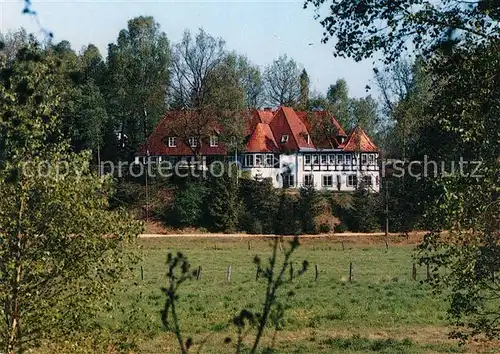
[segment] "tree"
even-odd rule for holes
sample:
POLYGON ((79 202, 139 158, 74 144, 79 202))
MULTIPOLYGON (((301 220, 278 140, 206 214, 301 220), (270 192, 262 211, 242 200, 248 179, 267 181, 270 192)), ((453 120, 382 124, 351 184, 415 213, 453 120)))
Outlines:
POLYGON ((299 105, 301 109, 307 109, 309 104, 309 88, 310 82, 309 77, 305 69, 303 69, 301 73, 299 78, 300 84, 300 92, 299 105))
POLYGON ((322 41, 326 42, 335 35, 336 40, 334 56, 353 57, 357 61, 373 56, 376 52, 382 52, 386 63, 396 60, 407 48, 413 48, 417 51, 422 51, 425 55, 433 53, 437 48, 470 41, 477 42, 498 41, 500 37, 500 27, 498 23, 500 8, 497 1, 483 0, 465 2, 458 0, 445 0, 437 2, 428 0, 404 0, 396 2, 391 0, 375 1, 364 0, 358 1, 341 0, 333 2, 324 18, 320 12, 326 0, 305 0, 304 9, 311 4, 316 11, 316 16, 325 30, 322 41))
POLYGON ((275 218, 277 207, 277 198, 276 191, 269 179, 258 181, 250 179, 241 179, 239 184, 240 194, 242 197, 244 208, 244 214, 242 220, 242 229, 250 233, 258 234, 263 233, 270 233, 274 232, 275 218))
POLYGON ((350 121, 347 126, 343 128, 350 129, 354 128, 354 126, 359 125, 371 136, 374 136, 378 129, 380 125, 380 121, 378 111, 378 106, 376 101, 369 95, 363 98, 354 98, 350 99, 350 110, 351 116, 350 121))
POLYGON ((264 89, 262 75, 259 67, 250 63, 248 59, 244 56, 239 55, 238 58, 238 63, 240 70, 240 77, 241 75, 240 83, 245 93, 245 99, 246 107, 256 109, 261 108, 264 103, 264 89))
POLYGON ((206 189, 202 182, 194 180, 192 181, 188 181, 183 188, 177 190, 174 196, 174 207, 172 215, 173 219, 172 221, 178 226, 187 227, 195 227, 199 225, 202 219, 204 210, 203 206, 206 189))
POLYGON ((344 129, 348 129, 352 124, 350 119, 348 87, 347 82, 343 79, 338 79, 334 85, 330 85, 328 89, 326 97, 329 103, 328 109, 336 118, 339 123, 344 129))
POLYGON ((271 105, 279 105, 292 106, 296 105, 300 97, 300 78, 301 72, 296 62, 292 59, 287 57, 287 55, 282 55, 265 68, 263 77, 266 96, 266 102, 271 105))
POLYGON ((9 62, 13 61, 16 57, 18 51, 30 42, 30 37, 27 33, 26 30, 22 28, 14 32, 0 33, 0 56, 2 55, 6 57, 6 61, 9 62))
POLYGON ((237 182, 235 174, 239 172, 231 168, 235 166, 224 166, 224 171, 216 171, 218 173, 223 172, 223 176, 215 176, 211 173, 208 182, 207 200, 205 201, 206 211, 206 222, 211 230, 215 232, 235 232, 237 228, 241 211, 241 202, 238 190, 237 182))
POLYGON ((193 154, 198 157, 202 146, 211 135, 218 135, 229 144, 238 143, 243 134, 243 117, 241 113, 245 106, 245 93, 242 85, 241 62, 237 56, 228 54, 225 49, 225 42, 220 38, 214 38, 201 29, 194 39, 189 31, 185 31, 183 38, 180 43, 174 45, 173 58, 173 77, 170 88, 171 94, 171 107, 176 110, 174 119, 166 120, 167 129, 174 135, 185 141, 191 147, 193 154), (197 141, 194 147, 188 140, 193 138, 197 141))
POLYGON ((0 218, 0 303, 4 319, 0 326, 0 344, 4 352, 15 353, 34 346, 38 340, 52 338, 61 333, 71 333, 93 325, 97 314, 103 311, 105 300, 109 298, 113 283, 120 278, 124 269, 120 243, 140 233, 140 224, 121 212, 110 212, 106 201, 111 181, 97 177, 88 169, 88 155, 71 153, 67 142, 61 138, 59 117, 61 98, 58 91, 58 72, 62 68, 35 46, 18 51, 16 60, 9 64, 0 58, 0 111, 4 113, 0 119, 0 218))
POLYGON ((108 114, 113 118, 115 129, 118 133, 123 158, 130 158, 155 128, 158 120, 165 114, 166 107, 166 93, 170 78, 171 51, 170 44, 166 35, 152 17, 145 17, 141 16, 129 20, 127 28, 120 31, 116 44, 108 44, 108 65, 106 99, 108 103, 108 114))
POLYGON ((472 43, 464 48, 455 50, 453 54, 438 56, 432 65, 432 73, 439 77, 428 109, 436 116, 423 130, 419 140, 420 151, 428 155, 430 160, 441 161, 457 161, 454 171, 449 165, 446 172, 452 177, 440 174, 427 176, 427 196, 422 193, 425 203, 425 219, 427 227, 431 230, 420 247, 420 262, 432 265, 432 284, 437 291, 446 290, 450 300, 449 315, 458 329, 451 334, 463 340, 482 333, 491 339, 500 337, 500 310, 497 303, 500 293, 500 204, 499 200, 500 162, 500 123, 497 112, 500 106, 500 81, 496 69, 500 63, 499 46, 493 43, 478 45, 472 43))
POLYGON ((300 233, 301 229, 299 203, 298 198, 290 194, 283 190, 279 196, 278 209, 275 221, 275 233, 279 235, 296 235, 300 233))
POLYGON ((409 152, 409 148, 417 141, 420 130, 431 116, 425 112, 430 100, 432 83, 431 78, 426 68, 423 58, 417 58, 414 62, 410 62, 409 59, 400 59, 382 70, 374 69, 376 82, 381 92, 382 110, 386 117, 387 123, 385 128, 386 134, 384 141, 384 145, 386 152, 390 155, 407 159, 409 152))

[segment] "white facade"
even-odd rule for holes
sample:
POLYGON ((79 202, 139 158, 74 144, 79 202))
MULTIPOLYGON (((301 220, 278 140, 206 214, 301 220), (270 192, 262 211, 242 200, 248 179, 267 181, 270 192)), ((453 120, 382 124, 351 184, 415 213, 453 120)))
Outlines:
POLYGON ((374 192, 380 192, 378 153, 370 152, 371 153, 348 152, 340 150, 311 150, 287 154, 246 153, 242 158, 243 170, 249 171, 252 177, 257 179, 270 178, 276 188, 299 188, 303 186, 312 185, 319 190, 344 191, 349 192, 355 191, 362 181, 365 187, 374 192))

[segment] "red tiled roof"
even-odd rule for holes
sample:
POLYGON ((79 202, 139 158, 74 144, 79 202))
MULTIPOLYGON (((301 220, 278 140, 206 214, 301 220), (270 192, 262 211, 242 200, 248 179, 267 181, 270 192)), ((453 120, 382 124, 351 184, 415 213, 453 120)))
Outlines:
POLYGON ((373 143, 366 133, 360 126, 356 126, 350 133, 345 142, 342 146, 342 151, 354 151, 373 152, 377 152, 378 150, 377 146, 373 143))
MULTIPOLYGON (((168 147, 167 138, 175 135, 170 131, 169 124, 169 120, 174 119, 181 113, 177 111, 173 111, 168 113, 161 119, 153 133, 149 137, 146 144, 141 145, 139 152, 140 155, 144 155, 149 149, 149 155, 154 156, 168 155, 177 156, 190 156, 194 155, 193 150, 182 138, 176 137, 176 147, 168 147)), ((227 155, 227 150, 225 144, 219 140, 217 147, 211 147, 209 141, 209 136, 202 140, 199 152, 202 155, 227 155)), ((220 127, 216 125, 214 128, 214 134, 220 134, 220 127)), ((182 114, 190 114, 184 111, 182 114)))
MULTIPOLYGON (((296 112, 290 107, 280 107, 277 111, 265 110, 257 110, 241 112, 245 115, 247 143, 247 152, 283 152, 296 151, 302 148, 321 149, 339 148, 345 151, 378 151, 377 147, 359 126, 353 129, 343 144, 339 145, 335 136, 330 136, 325 132, 324 136, 315 137, 316 141, 312 141, 313 137, 307 138, 314 126, 311 120, 315 117, 323 119, 324 117, 331 118, 334 126, 338 128, 338 135, 345 136, 345 133, 333 116, 329 112, 320 111, 309 114, 305 112, 296 112), (282 135, 288 135, 288 141, 281 143, 282 135)), ((193 156, 193 151, 182 138, 176 137, 176 147, 168 147, 167 138, 175 135, 172 131, 171 120, 180 119, 187 127, 191 123, 189 111, 174 111, 166 114, 149 138, 147 142, 141 146, 138 155, 145 155, 148 148, 151 155, 193 156)), ((217 147, 210 147, 209 137, 202 139, 199 153, 203 155, 227 155, 227 148, 221 140, 217 147)), ((213 131, 215 135, 221 133, 221 128, 218 124, 214 123, 213 131)))
POLYGON ((307 138, 309 133, 305 125, 292 108, 281 106, 275 114, 269 125, 281 149, 285 151, 295 151, 301 148, 314 148, 314 145, 311 140, 307 138), (283 135, 288 135, 288 141, 282 143, 281 139, 283 135))
POLYGON ((246 147, 246 152, 254 152, 252 153, 261 152, 279 152, 279 149, 269 125, 264 123, 258 123, 255 129, 248 140, 246 147))
POLYGON ((302 120, 303 120, 305 124, 309 126, 307 122, 311 116, 312 115, 318 119, 318 120, 323 121, 325 117, 328 119, 330 119, 333 125, 336 129, 338 133, 337 134, 338 136, 342 136, 346 137, 347 135, 344 130, 340 125, 337 120, 330 112, 326 111, 318 111, 308 112, 300 111, 296 111, 297 116, 302 120))

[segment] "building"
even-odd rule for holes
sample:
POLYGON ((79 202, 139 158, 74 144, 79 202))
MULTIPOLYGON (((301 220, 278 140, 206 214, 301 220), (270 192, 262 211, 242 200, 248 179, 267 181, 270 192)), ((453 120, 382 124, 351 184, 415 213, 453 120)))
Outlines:
MULTIPOLYGON (((313 186, 317 189, 323 189, 341 191, 354 191, 362 183, 367 188, 375 192, 379 192, 379 178, 378 149, 361 127, 357 126, 347 134, 332 115, 325 111, 304 112, 296 111, 291 108, 282 106, 277 109, 253 110, 246 128, 246 149, 237 154, 237 158, 243 169, 249 172, 256 179, 270 178, 276 188, 298 188, 302 186, 313 186)), ((145 162, 148 146, 151 163, 167 160, 173 163, 194 161, 193 147, 197 147, 203 166, 208 166, 211 162, 228 157, 228 149, 218 138, 219 132, 214 131, 213 135, 199 141, 193 137, 185 141, 168 133, 165 122, 166 119, 175 119, 175 112, 170 112, 161 122, 137 155, 136 162, 145 162)))

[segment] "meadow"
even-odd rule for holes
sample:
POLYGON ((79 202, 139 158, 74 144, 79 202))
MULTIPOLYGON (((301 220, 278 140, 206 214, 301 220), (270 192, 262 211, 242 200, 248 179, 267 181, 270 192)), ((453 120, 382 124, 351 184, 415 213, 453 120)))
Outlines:
MULTIPOLYGON (((460 353, 477 352, 483 349, 480 345, 462 347, 447 338, 446 315, 446 304, 442 298, 432 294, 428 286, 420 281, 426 278, 426 268, 417 266, 417 280, 411 279, 415 245, 391 243, 388 250, 382 240, 361 242, 350 236, 342 244, 340 239, 325 238, 303 239, 294 257, 298 268, 304 258, 311 264, 309 270, 281 290, 282 299, 291 289, 295 294, 287 303, 284 328, 276 332, 271 327, 266 330, 262 348, 275 347, 262 353, 460 353), (349 266, 352 261, 352 281, 349 283, 349 266), (314 274, 318 264, 318 279, 314 274)), ((256 254, 266 260, 271 251, 271 240, 241 237, 213 238, 174 237, 164 238, 138 239, 139 247, 128 250, 142 258, 131 269, 131 278, 122 280, 115 302, 121 310, 102 317, 102 326, 126 338, 121 349, 135 353, 179 353, 174 335, 163 328, 159 317, 165 298, 160 289, 168 284, 165 262, 168 253, 181 251, 188 257, 193 269, 202 267, 200 279, 187 281, 181 288, 178 308, 183 335, 192 337, 194 341, 193 353, 234 353, 235 328, 231 323, 232 318, 243 308, 257 310, 263 300, 265 280, 256 281, 256 266, 251 262, 256 254), (231 264, 231 280, 227 282, 227 269, 231 264), (232 343, 223 343, 226 337, 232 338, 232 343)), ((489 349, 484 352, 495 353, 489 349)))

